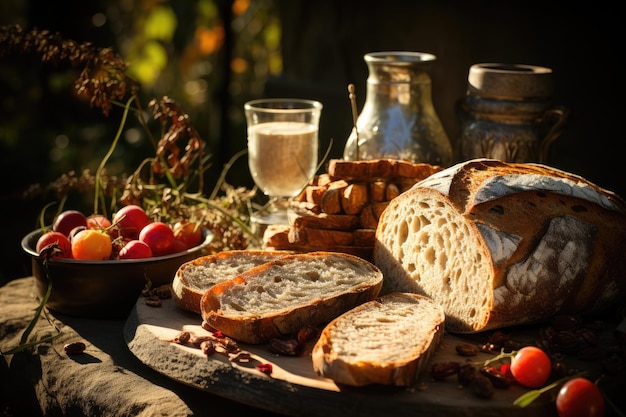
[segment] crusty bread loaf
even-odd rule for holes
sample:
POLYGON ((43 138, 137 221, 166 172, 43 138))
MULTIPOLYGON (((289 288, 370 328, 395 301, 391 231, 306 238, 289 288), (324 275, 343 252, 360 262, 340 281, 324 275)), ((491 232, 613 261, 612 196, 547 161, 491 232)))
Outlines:
POLYGON ((383 276, 379 269, 363 259, 348 254, 323 252, 310 253, 286 256, 253 268, 236 277, 215 285, 205 292, 201 300, 201 315, 206 324, 239 341, 256 344, 265 342, 272 338, 291 335, 305 327, 325 324, 342 313, 362 303, 375 298, 381 289, 383 276))
POLYGON ((567 314, 600 312, 625 301, 626 293, 626 205, 620 197, 576 175, 538 164, 508 163, 492 160, 481 159, 459 163, 420 182, 391 202, 382 214, 376 233, 373 261, 385 274, 382 294, 395 291, 414 292, 430 296, 445 307, 447 331, 468 333, 514 325, 542 321, 557 313, 567 314))
POLYGON ((179 267, 173 279, 172 286, 173 299, 182 308, 200 314, 200 303, 202 296, 206 290, 216 284, 241 274, 251 268, 285 255, 287 252, 275 251, 249 250, 235 250, 233 251, 225 251, 210 255, 203 256, 185 263, 179 267))
POLYGON ((442 306, 429 298, 410 293, 391 293, 356 307, 333 320, 323 330, 312 351, 312 361, 315 372, 340 384, 355 386, 362 386, 370 384, 380 384, 402 386, 410 386, 416 383, 420 372, 424 369, 443 338, 445 317, 442 306))

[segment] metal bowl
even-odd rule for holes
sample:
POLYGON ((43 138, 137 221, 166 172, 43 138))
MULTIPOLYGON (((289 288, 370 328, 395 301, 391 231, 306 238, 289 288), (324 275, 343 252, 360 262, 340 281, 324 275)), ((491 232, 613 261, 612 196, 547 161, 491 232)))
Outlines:
MULTIPOLYGON (((51 293, 46 306, 53 311, 74 316, 111 319, 127 317, 144 288, 148 286, 155 287, 171 283, 179 266, 188 261, 208 253, 208 247, 213 238, 211 231, 203 230, 204 241, 199 245, 186 251, 164 256, 130 260, 111 260, 95 261, 64 259, 53 259, 48 262, 49 277, 52 283, 51 293)), ((26 235, 22 240, 21 245, 23 249, 32 259, 32 272, 35 278, 35 290, 38 297, 42 300, 48 289, 48 279, 43 270, 43 262, 35 250, 37 241, 42 233, 40 229, 26 235)))

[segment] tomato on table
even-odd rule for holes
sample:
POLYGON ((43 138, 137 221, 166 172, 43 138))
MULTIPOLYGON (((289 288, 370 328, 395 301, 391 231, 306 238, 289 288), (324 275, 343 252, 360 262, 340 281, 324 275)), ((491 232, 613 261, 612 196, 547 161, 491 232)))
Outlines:
POLYGON ((559 417, 603 417, 605 410, 605 402, 602 394, 598 387, 589 380, 582 377, 577 377, 567 381, 560 389, 556 399, 557 410, 559 417))
POLYGON ((518 351, 511 359, 510 371, 517 382, 522 385, 528 388, 538 388, 545 385, 551 374, 552 368, 552 363, 549 356, 540 348, 533 346, 525 346, 518 351))

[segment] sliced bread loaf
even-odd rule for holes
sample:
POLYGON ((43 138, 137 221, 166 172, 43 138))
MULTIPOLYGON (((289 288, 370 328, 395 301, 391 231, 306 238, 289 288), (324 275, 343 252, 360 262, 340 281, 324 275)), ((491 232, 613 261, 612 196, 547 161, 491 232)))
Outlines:
POLYGON ((341 253, 312 252, 307 254, 289 255, 250 269, 236 277, 217 284, 206 291, 201 300, 201 314, 204 321, 210 326, 239 341, 256 344, 265 342, 275 337, 290 335, 307 326, 317 326, 328 322, 342 313, 364 302, 374 299, 381 289, 383 277, 379 269, 369 262, 355 256, 341 253))
POLYGON ((290 252, 252 250, 222 251, 216 254, 200 257, 185 263, 179 267, 172 283, 173 300, 183 309, 200 314, 200 303, 202 296, 207 289, 218 283, 239 275, 247 270, 289 253, 290 252))
POLYGON ((429 296, 443 305, 446 313, 446 329, 451 332, 468 333, 545 320, 556 314, 594 313, 609 309, 626 298, 626 204, 620 197, 576 175, 538 164, 509 163, 493 160, 481 159, 464 162, 432 175, 392 201, 382 214, 376 233, 373 261, 386 275, 382 293, 397 291, 414 292, 429 296))
POLYGON ((315 372, 340 384, 355 386, 362 386, 370 384, 380 384, 402 386, 410 386, 416 383, 420 372, 424 369, 443 338, 445 316, 442 306, 429 298, 411 293, 391 293, 356 307, 333 320, 323 330, 312 351, 312 362, 315 372))

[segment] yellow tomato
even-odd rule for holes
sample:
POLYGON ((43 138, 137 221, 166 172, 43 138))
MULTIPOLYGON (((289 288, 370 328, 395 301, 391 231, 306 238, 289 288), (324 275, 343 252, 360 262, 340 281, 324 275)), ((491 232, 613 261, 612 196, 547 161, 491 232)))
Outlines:
POLYGON ((71 241, 72 253, 72 258, 80 260, 106 260, 110 258, 112 253, 112 243, 109 235, 101 231, 94 229, 85 229, 74 235, 71 241))

